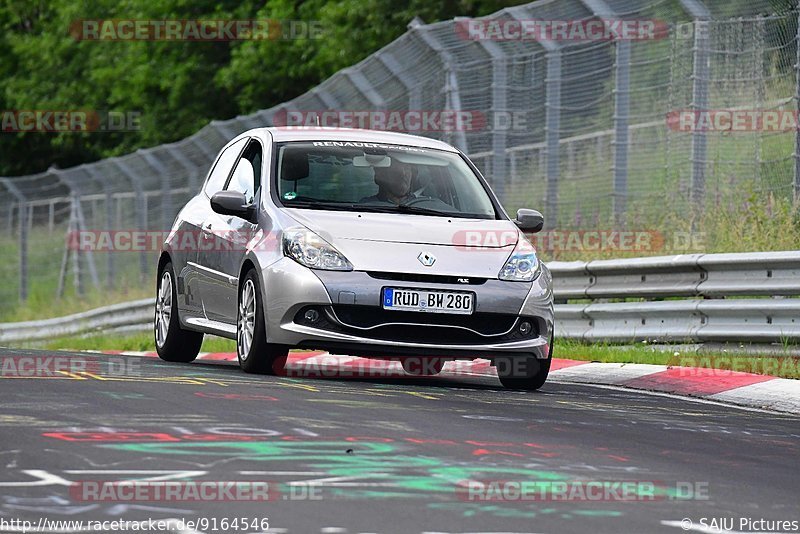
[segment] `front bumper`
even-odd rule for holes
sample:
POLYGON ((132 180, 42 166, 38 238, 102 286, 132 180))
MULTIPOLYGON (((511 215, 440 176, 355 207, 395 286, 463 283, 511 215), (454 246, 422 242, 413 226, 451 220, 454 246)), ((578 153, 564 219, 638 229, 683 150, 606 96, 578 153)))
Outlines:
POLYGON ((553 329, 553 314, 551 276, 544 266, 542 274, 532 283, 507 282, 498 280, 476 280, 469 286, 411 274, 404 279, 388 279, 379 273, 320 271, 313 271, 286 257, 262 271, 262 287, 268 342, 356 356, 391 357, 419 355, 458 358, 491 357, 516 354, 546 358, 553 329), (414 315, 414 322, 399 319, 403 312, 384 312, 381 306, 381 291, 383 287, 399 287, 474 292, 476 296, 474 315, 467 326, 460 325, 454 316, 440 317, 436 314, 407 312, 414 315), (342 319, 344 309, 359 310, 362 317, 374 310, 374 317, 390 316, 392 323, 383 323, 377 319, 366 326, 351 319, 342 319), (303 310, 316 308, 325 319, 317 323, 303 322, 303 310), (490 332, 480 325, 483 318, 493 318, 498 325, 506 320, 508 328, 500 327, 490 332), (532 323, 535 329, 528 335, 517 335, 514 331, 522 320, 532 323))

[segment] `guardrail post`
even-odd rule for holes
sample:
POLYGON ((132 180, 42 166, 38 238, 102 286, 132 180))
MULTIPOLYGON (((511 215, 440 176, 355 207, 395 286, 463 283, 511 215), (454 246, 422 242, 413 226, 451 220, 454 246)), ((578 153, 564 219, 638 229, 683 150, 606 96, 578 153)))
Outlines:
POLYGON ((623 227, 625 223, 627 192, 628 169, 629 133, 630 84, 631 43, 627 40, 617 40, 616 45, 615 107, 614 122, 614 188, 613 205, 615 221, 618 227, 623 227))
POLYGON ((561 53, 558 49, 547 52, 547 63, 545 115, 546 159, 546 180, 547 184, 545 202, 546 211, 545 216, 545 222, 546 228, 551 229, 557 226, 558 220, 558 183, 560 175, 559 143, 560 135, 561 87, 561 53))

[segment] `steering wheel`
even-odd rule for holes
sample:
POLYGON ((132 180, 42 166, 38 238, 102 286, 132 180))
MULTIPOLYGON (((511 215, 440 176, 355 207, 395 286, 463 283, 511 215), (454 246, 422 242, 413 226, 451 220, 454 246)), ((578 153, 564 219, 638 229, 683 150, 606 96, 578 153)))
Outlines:
POLYGON ((407 206, 412 206, 424 201, 437 201, 441 202, 441 200, 435 197, 427 196, 423 196, 421 197, 417 197, 407 202, 402 203, 407 206))

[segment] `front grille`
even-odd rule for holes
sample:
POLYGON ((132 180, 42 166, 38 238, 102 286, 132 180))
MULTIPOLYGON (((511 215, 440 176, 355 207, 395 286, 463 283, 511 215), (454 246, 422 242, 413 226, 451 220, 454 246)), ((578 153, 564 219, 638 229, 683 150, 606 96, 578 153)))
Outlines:
POLYGON ((346 305, 332 305, 336 317, 344 324, 362 328, 368 328, 389 323, 422 323, 429 326, 442 327, 465 327, 476 331, 485 336, 500 335, 512 328, 517 317, 517 315, 485 313, 476 313, 469 315, 460 315, 441 313, 430 313, 406 311, 394 311, 372 306, 346 305))
POLYGON ((371 271, 366 273, 371 277, 375 279, 397 281, 427 283, 445 284, 468 285, 481 285, 486 282, 487 278, 471 277, 466 277, 443 275, 408 273, 380 272, 371 271))
POLYGON ((534 338, 539 335, 539 321, 532 318, 527 319, 532 325, 531 331, 524 335, 518 331, 517 315, 488 313, 475 313, 471 315, 460 315, 387 310, 377 307, 358 305, 337 305, 322 307, 315 306, 302 308, 295 316, 295 322, 323 330, 344 333, 383 341, 406 342, 433 344, 463 345, 508 342, 534 338), (319 310, 319 318, 314 324, 304 318, 305 311, 312 308, 319 310))

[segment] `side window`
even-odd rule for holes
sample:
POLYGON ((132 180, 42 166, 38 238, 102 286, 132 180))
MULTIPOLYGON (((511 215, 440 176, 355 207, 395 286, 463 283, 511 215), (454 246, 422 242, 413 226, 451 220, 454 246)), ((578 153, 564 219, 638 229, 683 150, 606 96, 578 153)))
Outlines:
POLYGON ((255 198, 255 193, 260 186, 262 165, 262 148, 260 143, 255 140, 251 140, 238 162, 236 166, 226 189, 230 191, 237 191, 243 193, 248 203, 252 203, 255 198))
POLYGON ((232 167, 248 138, 243 138, 230 146, 222 152, 208 179, 204 188, 205 194, 210 197, 215 193, 223 189, 232 167))

